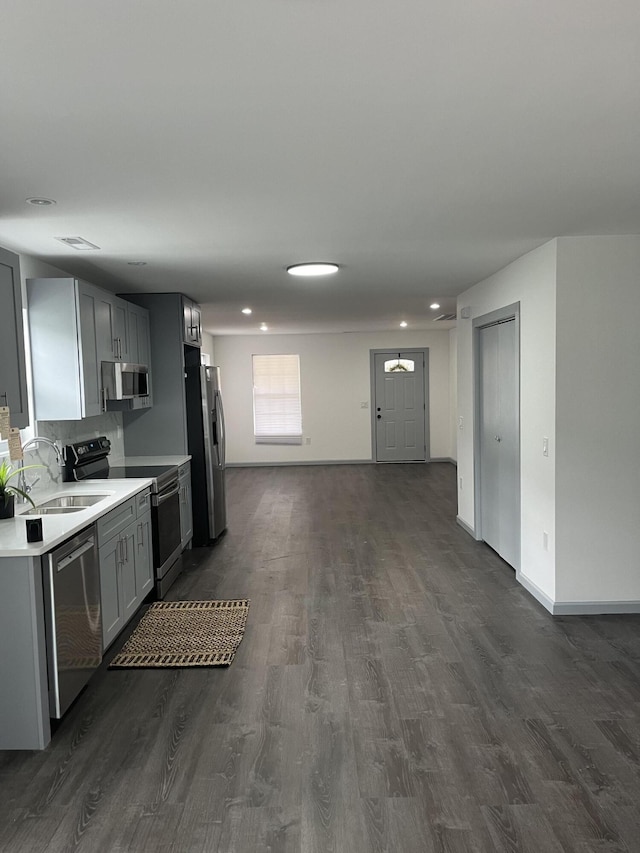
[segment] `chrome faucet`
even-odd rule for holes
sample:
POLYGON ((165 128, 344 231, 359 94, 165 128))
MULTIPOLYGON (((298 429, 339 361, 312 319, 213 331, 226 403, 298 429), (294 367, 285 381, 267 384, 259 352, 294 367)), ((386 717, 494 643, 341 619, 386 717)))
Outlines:
MULTIPOLYGON (((58 444, 54 441, 45 437, 36 436, 26 442, 22 447, 23 454, 27 448, 40 443, 48 445, 54 450, 57 463, 60 467, 63 463, 61 450, 58 444)), ((24 493, 29 494, 40 478, 38 475, 31 483, 27 483, 25 471, 21 470, 18 477, 19 487, 24 493)), ((25 502, 25 499, 18 497, 20 502, 25 502)))

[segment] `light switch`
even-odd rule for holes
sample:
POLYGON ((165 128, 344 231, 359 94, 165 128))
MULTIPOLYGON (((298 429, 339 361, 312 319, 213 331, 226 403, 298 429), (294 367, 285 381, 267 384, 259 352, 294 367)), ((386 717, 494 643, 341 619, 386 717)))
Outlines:
POLYGON ((364 401, 360 403, 361 410, 362 409, 368 409, 369 405, 368 401, 364 401))
POLYGON ((547 457, 549 456, 549 440, 547 437, 543 437, 543 455, 547 457))

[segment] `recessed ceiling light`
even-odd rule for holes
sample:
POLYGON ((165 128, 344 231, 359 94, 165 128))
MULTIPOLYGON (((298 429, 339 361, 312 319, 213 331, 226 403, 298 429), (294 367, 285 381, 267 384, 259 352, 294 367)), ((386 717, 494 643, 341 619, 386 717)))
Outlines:
POLYGON ((246 315, 248 315, 252 314, 252 309, 248 307, 246 307, 242 309, 242 313, 246 315))
POLYGON ((408 324, 407 323, 406 321, 401 321, 400 323, 400 327, 405 328, 406 328, 408 324))
POLYGON ((57 203, 55 200, 42 197, 32 197, 26 199, 26 203, 36 206, 49 206, 54 205, 57 203))
POLYGON ((287 271, 290 275, 301 276, 322 276, 332 274, 338 272, 338 265, 334 263, 315 263, 309 263, 297 264, 287 267, 287 271))
POLYGON ((435 302, 431 304, 430 307, 432 310, 436 310, 440 308, 440 304, 436 302, 435 302))
POLYGON ((263 331, 267 331, 268 329, 268 327, 266 323, 262 323, 260 326, 260 330, 263 331))
POLYGON ((134 262, 126 262, 131 266, 143 266, 147 264, 147 262, 141 261, 136 261, 134 262))

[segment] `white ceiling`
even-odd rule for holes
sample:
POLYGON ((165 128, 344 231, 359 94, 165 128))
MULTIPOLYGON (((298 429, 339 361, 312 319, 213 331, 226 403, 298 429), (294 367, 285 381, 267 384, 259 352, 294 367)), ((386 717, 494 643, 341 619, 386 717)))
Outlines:
POLYGON ((214 333, 253 333, 264 320, 275 333, 392 329, 404 318, 411 328, 430 328, 434 298, 451 311, 455 294, 556 235, 640 233, 640 3, 636 0, 156 0, 109 2, 94 0, 4 0, 0 30, 0 245, 27 253, 114 290, 183 291, 205 306, 205 328, 214 333), (286 265, 307 260, 335 260, 343 269, 330 279, 302 280, 286 276, 286 265), (100 246, 100 252, 77 253, 55 239, 78 235, 100 246), (56 207, 39 208, 24 203, 31 195, 56 199, 56 207), (255 310, 250 318, 239 313, 246 304, 255 310))

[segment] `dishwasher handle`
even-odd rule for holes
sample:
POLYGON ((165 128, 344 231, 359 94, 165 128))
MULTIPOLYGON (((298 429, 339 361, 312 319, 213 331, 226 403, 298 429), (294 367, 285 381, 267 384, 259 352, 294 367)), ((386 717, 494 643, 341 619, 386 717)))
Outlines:
POLYGON ((85 541, 85 543, 76 549, 70 554, 57 563, 56 571, 61 571, 80 557, 81 555, 94 548, 95 541, 93 535, 91 538, 85 541))
POLYGON ((159 506, 169 499, 180 492, 180 487, 177 482, 174 487, 172 487, 170 491, 160 493, 159 495, 153 495, 152 498, 154 506, 159 506))

